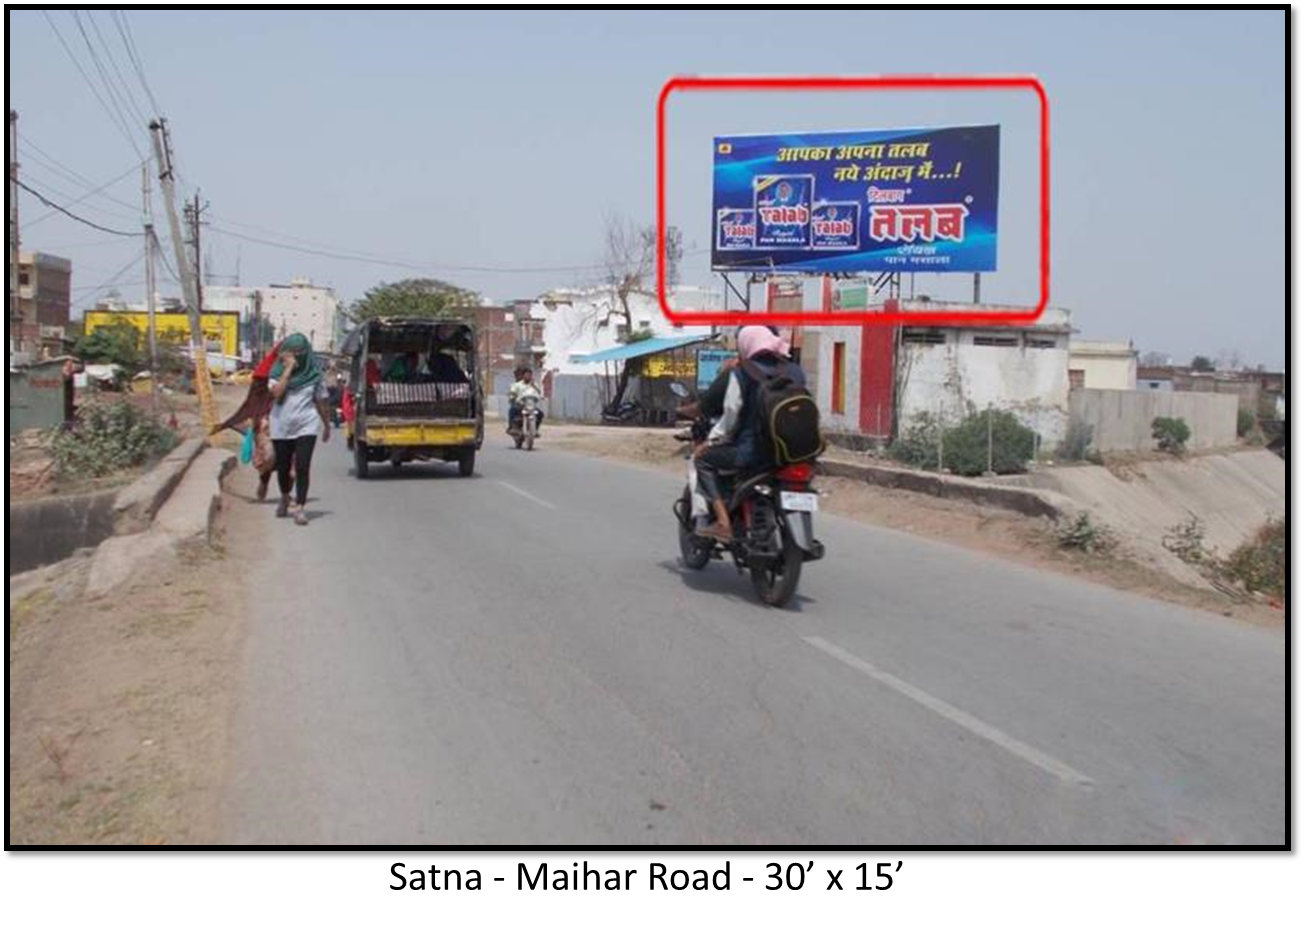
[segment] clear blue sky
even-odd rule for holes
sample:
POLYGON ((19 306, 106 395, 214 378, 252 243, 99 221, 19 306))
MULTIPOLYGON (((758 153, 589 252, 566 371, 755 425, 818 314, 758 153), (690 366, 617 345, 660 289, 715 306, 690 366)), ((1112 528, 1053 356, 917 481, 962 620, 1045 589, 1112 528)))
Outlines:
MULTIPOLYGON (((684 73, 1035 73, 1046 85, 1052 105, 1052 303, 1068 307, 1084 336, 1126 339, 1179 358, 1237 350, 1244 361, 1282 367, 1286 357, 1286 14, 1282 12, 566 12, 136 12, 127 15, 149 84, 172 125, 179 170, 211 202, 214 269, 253 285, 307 275, 353 299, 374 283, 415 275, 439 276, 501 299, 592 281, 592 269, 516 273, 437 269, 456 265, 575 268, 597 263, 606 214, 653 221, 655 99, 666 77, 684 73), (426 272, 298 254, 233 238, 222 230, 285 242, 306 241, 431 265, 426 272)), ((984 297, 1025 304, 1035 297, 1035 111, 1031 99, 1009 94, 784 95, 675 98, 670 107, 670 211, 690 250, 709 246, 710 136, 735 132, 994 122, 1002 124, 1000 271, 984 281, 984 297)), ((137 156, 87 87, 40 11, 11 12, 9 104, 19 111, 24 175, 62 203, 87 187, 43 164, 28 143, 97 185, 128 170, 137 156)), ((137 246, 55 216, 29 225, 47 209, 23 193, 24 246, 73 258, 75 297, 86 297, 136 255, 137 246)), ((112 228, 138 225, 139 177, 133 173, 107 189, 121 204, 95 194, 73 209, 112 228)), ((145 98, 108 11, 81 19, 110 79, 116 62, 143 109, 145 98), (111 62, 97 42, 96 25, 114 56, 111 62)), ((94 84, 101 80, 71 13, 49 14, 94 84)), ((919 276, 918 287, 941 296, 967 293, 968 281, 919 276)), ((685 261, 685 282, 712 283, 705 254, 685 261)), ((140 298, 140 267, 123 274, 125 295, 140 298)), ((133 124, 137 144, 146 151, 147 133, 133 124)))

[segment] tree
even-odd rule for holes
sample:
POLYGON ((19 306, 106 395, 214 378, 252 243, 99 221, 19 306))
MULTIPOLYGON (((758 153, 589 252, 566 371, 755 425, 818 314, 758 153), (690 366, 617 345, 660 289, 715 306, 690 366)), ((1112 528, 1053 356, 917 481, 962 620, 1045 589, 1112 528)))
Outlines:
POLYGON ((1233 348, 1224 348, 1218 352, 1216 364, 1216 369, 1227 371, 1234 371, 1242 369, 1244 365, 1243 359, 1239 351, 1233 348))
POLYGON ((1159 351, 1147 351, 1140 356, 1139 361, 1139 365, 1147 367, 1158 367, 1169 366, 1171 362, 1169 355, 1159 351))
POLYGON ((1208 357, 1204 355, 1197 355, 1191 360, 1190 369, 1195 372, 1214 372, 1215 366, 1212 360, 1208 357))
POLYGON ((74 354, 84 362, 102 364, 119 364, 129 376, 137 372, 141 363, 139 330, 129 322, 119 319, 112 324, 99 327, 89 334, 79 338, 74 349, 74 354))
MULTIPOLYGON (((590 320, 598 327, 608 327, 614 319, 623 326, 623 331, 618 332, 618 340, 625 342, 635 335, 636 330, 630 303, 631 296, 639 294, 651 296, 650 284, 656 269, 656 231, 654 226, 638 226, 626 217, 607 216, 605 231, 605 245, 602 263, 603 284, 610 294, 605 303, 596 310, 590 320)), ((624 363, 621 369, 610 407, 614 408, 622 402, 631 372, 630 363, 624 363)))
POLYGON ((383 283, 371 289, 351 306, 350 315, 357 321, 380 317, 455 317, 480 304, 478 294, 439 279, 418 278, 404 280, 394 283, 383 283))

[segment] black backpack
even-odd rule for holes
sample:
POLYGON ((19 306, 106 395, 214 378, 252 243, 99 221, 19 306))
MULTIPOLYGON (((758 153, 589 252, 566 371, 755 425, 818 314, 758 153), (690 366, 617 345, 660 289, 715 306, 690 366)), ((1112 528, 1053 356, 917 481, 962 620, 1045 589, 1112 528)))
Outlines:
POLYGON ((773 374, 768 374, 752 361, 742 361, 741 368, 755 382, 755 409, 762 448, 777 466, 812 460, 825 450, 825 442, 821 434, 817 404, 807 388, 790 377, 783 368, 773 374))

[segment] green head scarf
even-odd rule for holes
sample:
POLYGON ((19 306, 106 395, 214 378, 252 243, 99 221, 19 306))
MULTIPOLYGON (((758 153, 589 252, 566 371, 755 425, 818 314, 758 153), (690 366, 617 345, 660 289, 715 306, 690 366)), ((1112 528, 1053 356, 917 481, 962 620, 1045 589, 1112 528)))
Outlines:
POLYGON ((278 358, 271 370, 271 378, 279 380, 284 372, 283 354, 292 353, 297 355, 297 360, 287 388, 294 390, 314 385, 320 380, 322 375, 309 339, 301 333, 295 333, 286 337, 281 343, 278 358))

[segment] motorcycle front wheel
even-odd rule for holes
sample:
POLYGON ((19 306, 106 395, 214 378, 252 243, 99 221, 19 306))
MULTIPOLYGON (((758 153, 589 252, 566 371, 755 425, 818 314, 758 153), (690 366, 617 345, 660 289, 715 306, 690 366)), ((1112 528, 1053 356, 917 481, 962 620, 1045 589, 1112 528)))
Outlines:
MULTIPOLYGON (((696 571, 704 568, 709 563, 711 556, 710 546, 700 540, 685 524, 681 518, 677 517, 679 543, 681 554, 681 559, 685 567, 696 571)), ((681 503, 686 517, 690 517, 691 509, 691 498, 687 488, 682 497, 681 503)))
POLYGON ((804 557, 802 551, 786 531, 781 531, 781 552, 777 558, 763 565, 757 564, 750 567, 750 573, 755 592, 764 604, 773 607, 784 607, 795 594, 800 577, 804 557))

